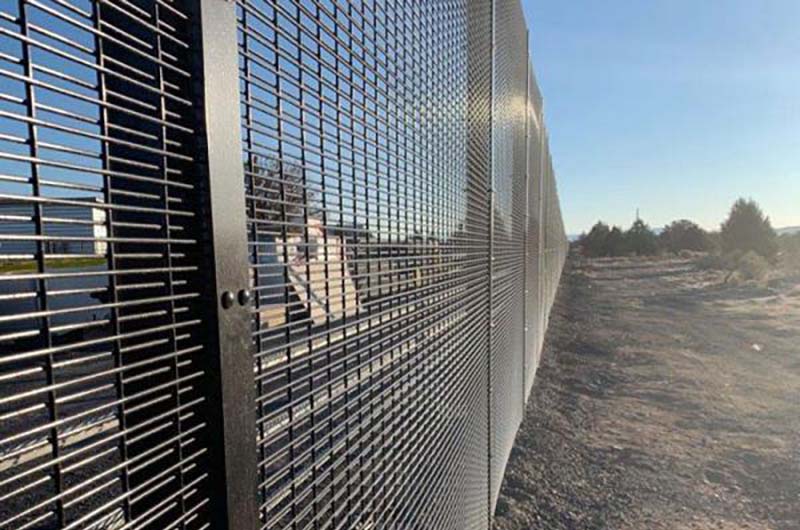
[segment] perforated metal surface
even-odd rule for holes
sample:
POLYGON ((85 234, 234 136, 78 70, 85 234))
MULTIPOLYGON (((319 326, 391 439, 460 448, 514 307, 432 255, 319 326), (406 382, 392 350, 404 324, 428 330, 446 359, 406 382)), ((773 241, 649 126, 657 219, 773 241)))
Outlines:
POLYGON ((197 230, 198 193, 194 172, 194 114, 188 36, 190 22, 181 4, 141 0, 97 3, 84 0, 21 0, 3 2, 0 14, 0 291, 0 528, 203 528, 206 519, 204 423, 198 412, 204 401, 198 386, 203 374, 196 361, 203 355, 197 284, 200 248, 197 230))

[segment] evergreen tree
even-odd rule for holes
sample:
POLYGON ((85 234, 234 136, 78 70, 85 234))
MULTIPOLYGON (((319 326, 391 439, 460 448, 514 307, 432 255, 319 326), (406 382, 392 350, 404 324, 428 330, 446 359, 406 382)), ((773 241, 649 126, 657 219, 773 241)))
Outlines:
POLYGON ((752 251, 769 260, 776 258, 778 250, 777 236, 771 225, 770 221, 755 201, 739 198, 734 204, 726 221, 721 226, 721 240, 723 253, 737 252, 744 252, 752 251))
POLYGON ((606 239, 606 251, 608 256, 614 257, 623 256, 626 252, 626 242, 624 233, 620 227, 614 226, 609 233, 606 239))
POLYGON ((653 231, 643 220, 637 219, 626 233, 625 236, 627 250, 635 255, 642 256, 653 255, 658 252, 658 242, 656 234, 653 231))
POLYGON ((589 233, 583 236, 580 241, 584 254, 590 257, 601 257, 607 255, 606 246, 610 230, 608 225, 599 220, 592 228, 589 233))

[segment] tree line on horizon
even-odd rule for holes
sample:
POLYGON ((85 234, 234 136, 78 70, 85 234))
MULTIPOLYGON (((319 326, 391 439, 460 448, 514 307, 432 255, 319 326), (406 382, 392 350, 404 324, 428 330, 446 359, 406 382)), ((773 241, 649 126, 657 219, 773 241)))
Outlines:
POLYGON ((707 231, 691 220, 681 219, 669 224, 658 234, 643 220, 637 219, 628 230, 599 221, 589 232, 581 235, 576 243, 585 257, 651 256, 663 254, 678 254, 688 252, 715 254, 737 263, 746 255, 748 260, 760 259, 774 264, 779 254, 783 251, 800 254, 800 233, 779 236, 772 226, 769 218, 754 200, 740 198, 733 205, 726 219, 721 225, 719 231, 707 231))

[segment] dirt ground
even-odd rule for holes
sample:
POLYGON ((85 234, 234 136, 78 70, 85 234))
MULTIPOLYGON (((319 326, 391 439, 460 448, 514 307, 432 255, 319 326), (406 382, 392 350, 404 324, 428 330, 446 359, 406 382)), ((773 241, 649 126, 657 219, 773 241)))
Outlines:
POLYGON ((723 285, 720 272, 700 270, 692 260, 649 261, 632 259, 573 261, 568 265, 550 325, 542 366, 510 460, 497 510, 495 529, 800 530, 800 278, 787 278, 762 285, 723 285))

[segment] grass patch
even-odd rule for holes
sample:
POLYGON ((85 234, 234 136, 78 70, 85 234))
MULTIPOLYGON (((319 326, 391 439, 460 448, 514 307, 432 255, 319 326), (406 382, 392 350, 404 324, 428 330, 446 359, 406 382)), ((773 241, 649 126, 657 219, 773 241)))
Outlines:
MULTIPOLYGON (((48 270, 70 268, 78 268, 96 266, 101 265, 106 263, 106 257, 89 256, 87 257, 63 258, 45 260, 47 269, 48 270)), ((39 269, 36 260, 0 260, 0 274, 9 274, 25 272, 35 272, 39 269)))

